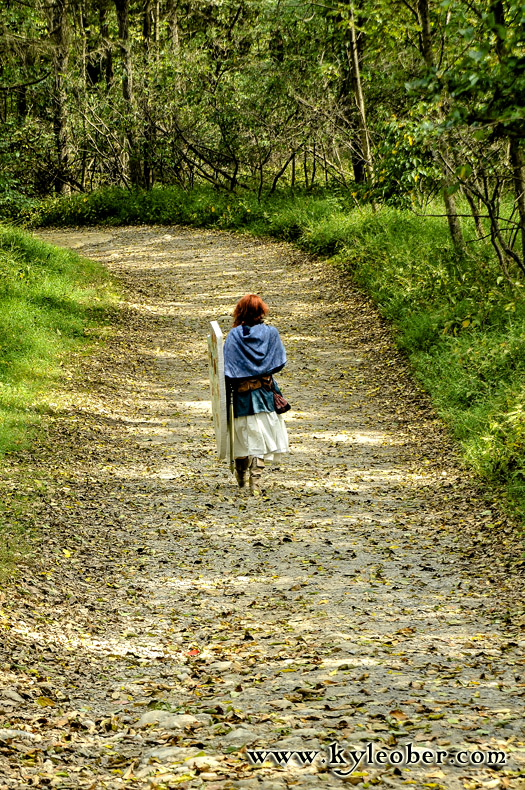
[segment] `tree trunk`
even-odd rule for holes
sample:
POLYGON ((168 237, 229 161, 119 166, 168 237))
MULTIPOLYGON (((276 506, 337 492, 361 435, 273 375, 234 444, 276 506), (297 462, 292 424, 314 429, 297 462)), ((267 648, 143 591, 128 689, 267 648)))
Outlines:
POLYGON ((143 167, 142 171, 143 179, 143 186, 147 189, 151 189, 153 182, 153 175, 151 161, 151 157, 155 142, 154 138, 155 134, 154 126, 152 122, 152 106, 149 98, 150 92, 149 78, 151 71, 151 47, 152 29, 155 23, 153 19, 152 6, 150 0, 145 0, 143 18, 144 73, 145 91, 145 97, 143 101, 143 117, 142 121, 144 130, 143 159, 143 167))
MULTIPOLYGON (((88 55, 85 7, 84 0, 80 0, 78 11, 78 30, 80 38, 82 89, 81 87, 82 95, 81 102, 85 107, 88 84, 88 72, 87 65, 88 55)), ((84 114, 82 114, 82 123, 81 166, 80 170, 79 181, 82 191, 84 191, 85 186, 87 155, 86 120, 84 114)))
POLYGON ((130 39, 129 38, 129 0, 115 0, 115 6, 117 15, 119 40, 123 66, 122 91, 123 98, 127 105, 127 118, 125 124, 125 135, 127 140, 129 160, 129 176, 132 186, 139 186, 141 179, 140 159, 138 155, 134 122, 133 77, 130 39))
POLYGON ((342 76, 340 94, 340 98, 343 114, 347 123, 352 142, 350 151, 355 184, 365 183, 366 178, 364 163, 364 155, 360 143, 358 130, 356 129, 355 106, 353 95, 352 80, 350 66, 350 60, 347 49, 345 49, 345 64, 343 68, 344 72, 342 76))
MULTIPOLYGON (((519 234, 521 237, 521 262, 517 263, 523 271, 525 264, 525 157, 519 139, 515 137, 510 137, 509 142, 510 163, 512 170, 512 177, 515 195, 515 202, 518 210, 519 222, 519 234)), ((504 31, 506 28, 505 9, 502 0, 495 0, 492 4, 491 9, 494 14, 496 24, 504 31)), ((502 34, 496 36, 496 52, 501 63, 506 55, 505 36, 502 34)))
POLYGON ((459 251, 464 250, 465 246, 462 230, 457 211, 456 203, 453 194, 449 193, 447 184, 445 182, 443 193, 448 223, 451 236, 455 248, 459 251))
POLYGON ((429 11, 428 0, 417 0, 417 12, 421 29, 420 38, 420 51, 427 67, 432 68, 435 66, 432 45, 432 36, 429 11))
POLYGON ((474 198, 468 189, 464 188, 463 193, 469 204, 474 221, 475 225, 477 238, 481 240, 485 235, 485 231, 481 220, 480 213, 480 202, 478 197, 477 200, 477 205, 474 198))
POLYGON ((156 0, 155 4, 154 13, 154 39, 156 47, 156 59, 158 62, 158 47, 160 43, 160 1, 156 0))
MULTIPOLYGON (((19 118, 25 118, 27 114, 28 109, 27 96, 27 90, 26 86, 22 86, 16 89, 16 103, 17 113, 19 118)), ((7 98, 7 93, 4 97, 7 98)))
POLYGON ((517 138, 511 138, 510 145, 510 153, 513 176, 513 180, 519 217, 519 221, 521 240, 521 249, 522 261, 525 266, 525 159, 523 151, 517 138))
POLYGON ((363 164, 367 179, 372 185, 373 179, 373 169, 370 138, 369 130, 367 125, 365 101, 361 81, 359 51, 356 30, 353 0, 350 0, 349 7, 350 17, 349 40, 347 50, 354 96, 358 112, 358 125, 360 144, 363 157, 363 164))
POLYGON ((304 149, 303 154, 303 166, 305 182, 305 189, 309 188, 308 174, 307 165, 307 154, 306 149, 304 149))
POLYGON ((99 25, 100 35, 103 45, 103 52, 102 59, 105 76, 106 88, 110 89, 113 83, 114 74, 113 71, 113 58, 111 45, 109 37, 109 26, 107 16, 108 9, 107 0, 101 0, 99 7, 99 25))
POLYGON ((272 195, 275 191, 279 180, 285 172, 291 162, 292 164, 292 190, 294 185, 295 179, 295 155, 298 149, 295 149, 289 156, 274 177, 271 188, 268 194, 272 195))
MULTIPOLYGON (((447 145, 443 139, 438 145, 438 150, 443 161, 443 193, 449 228, 454 246, 458 251, 464 251, 465 245, 461 225, 454 196, 449 191, 451 184, 451 168, 447 167, 448 157, 447 145)), ((420 38, 420 51, 426 65, 429 70, 436 68, 432 44, 432 30, 429 11, 429 0, 417 0, 417 13, 421 29, 420 38)))
POLYGON ((167 12, 169 31, 173 51, 178 54, 180 48, 178 15, 177 8, 177 0, 168 0, 167 12))
POLYGON ((367 173, 365 165, 367 158, 367 140, 363 141, 363 116, 365 121, 365 131, 366 135, 366 114, 363 93, 360 76, 360 64, 362 60, 363 34, 357 36, 354 18, 353 0, 347 0, 346 6, 347 10, 346 15, 341 12, 337 16, 337 25, 346 30, 345 38, 342 43, 339 58, 341 66, 341 78, 339 96, 343 115, 348 126, 348 134, 350 138, 350 152, 355 183, 364 183, 367 179, 367 173))
POLYGON ((65 85, 65 80, 69 56, 67 32, 66 0, 54 0, 51 9, 51 38, 53 42, 53 96, 52 101, 53 125, 57 162, 57 171, 54 184, 55 191, 59 194, 65 194, 69 193, 68 176, 68 150, 67 127, 67 95, 65 85))

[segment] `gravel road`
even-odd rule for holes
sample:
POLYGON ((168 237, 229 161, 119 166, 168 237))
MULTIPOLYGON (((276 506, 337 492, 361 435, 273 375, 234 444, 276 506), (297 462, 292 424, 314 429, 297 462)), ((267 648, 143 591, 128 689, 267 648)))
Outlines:
POLYGON ((389 331, 363 295, 326 263, 310 259, 286 245, 215 232, 177 228, 137 227, 40 232, 41 237, 106 263, 125 291, 123 304, 110 333, 93 355, 78 355, 67 362, 45 436, 34 452, 4 461, 4 486, 26 486, 40 524, 32 561, 2 594, 0 665, 0 788, 203 788, 207 790, 366 787, 525 790, 525 622, 509 622, 505 615, 513 588, 502 572, 504 558, 487 535, 508 533, 497 509, 461 470, 445 432, 392 343, 389 331), (225 464, 216 460, 208 394, 206 340, 209 320, 217 319, 226 333, 235 301, 249 290, 261 293, 286 346, 289 362, 278 380, 293 409, 286 417, 292 452, 282 465, 265 469, 262 499, 238 490, 225 464))

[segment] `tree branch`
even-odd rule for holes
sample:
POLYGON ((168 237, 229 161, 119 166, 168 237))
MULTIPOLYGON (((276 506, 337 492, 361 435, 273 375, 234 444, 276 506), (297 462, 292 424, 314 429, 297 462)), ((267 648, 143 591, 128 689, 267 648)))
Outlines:
POLYGON ((39 83, 43 81, 52 74, 50 70, 42 77, 27 83, 21 83, 8 86, 0 86, 0 91, 5 91, 7 92, 18 89, 31 86, 39 83))

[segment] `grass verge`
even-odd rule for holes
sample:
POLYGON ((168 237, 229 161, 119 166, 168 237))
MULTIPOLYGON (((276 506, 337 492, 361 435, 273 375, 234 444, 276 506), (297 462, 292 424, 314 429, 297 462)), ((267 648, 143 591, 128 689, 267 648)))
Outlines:
MULTIPOLYGON (((54 384, 61 376, 61 366, 65 357, 88 342, 86 331, 106 322, 108 308, 114 301, 107 274, 101 265, 81 258, 74 253, 51 246, 18 229, 0 226, 0 454, 30 447, 43 415, 50 407, 49 396, 54 384)), ((17 548, 27 523, 22 497, 15 493, 4 494, 0 503, 0 574, 12 555, 12 546, 17 548)))
POLYGON ((144 223, 177 224, 237 230, 289 240, 309 252, 332 257, 334 263, 352 276, 372 297, 384 316, 392 321, 399 346, 407 353, 416 373, 433 398, 434 404, 461 444, 466 462, 477 474, 505 491, 508 503, 525 524, 525 308, 522 283, 517 274, 508 281, 501 272, 488 244, 476 240, 473 227, 465 224, 468 252, 460 256, 452 249, 445 217, 421 216, 387 207, 375 213, 338 194, 299 195, 281 194, 259 202, 254 195, 237 196, 200 186, 188 192, 174 187, 143 192, 109 189, 65 199, 50 200, 26 213, 26 219, 40 225, 125 224, 144 223))

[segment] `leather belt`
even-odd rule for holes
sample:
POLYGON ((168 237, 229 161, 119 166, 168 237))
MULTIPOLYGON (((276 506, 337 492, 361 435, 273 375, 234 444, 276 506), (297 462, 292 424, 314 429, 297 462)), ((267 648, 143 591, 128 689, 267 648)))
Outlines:
POLYGON ((269 390, 271 389, 272 377, 270 376, 263 376, 258 378, 253 378, 242 381, 237 384, 235 388, 238 393, 244 393, 250 391, 256 390, 264 386, 264 388, 269 390))

